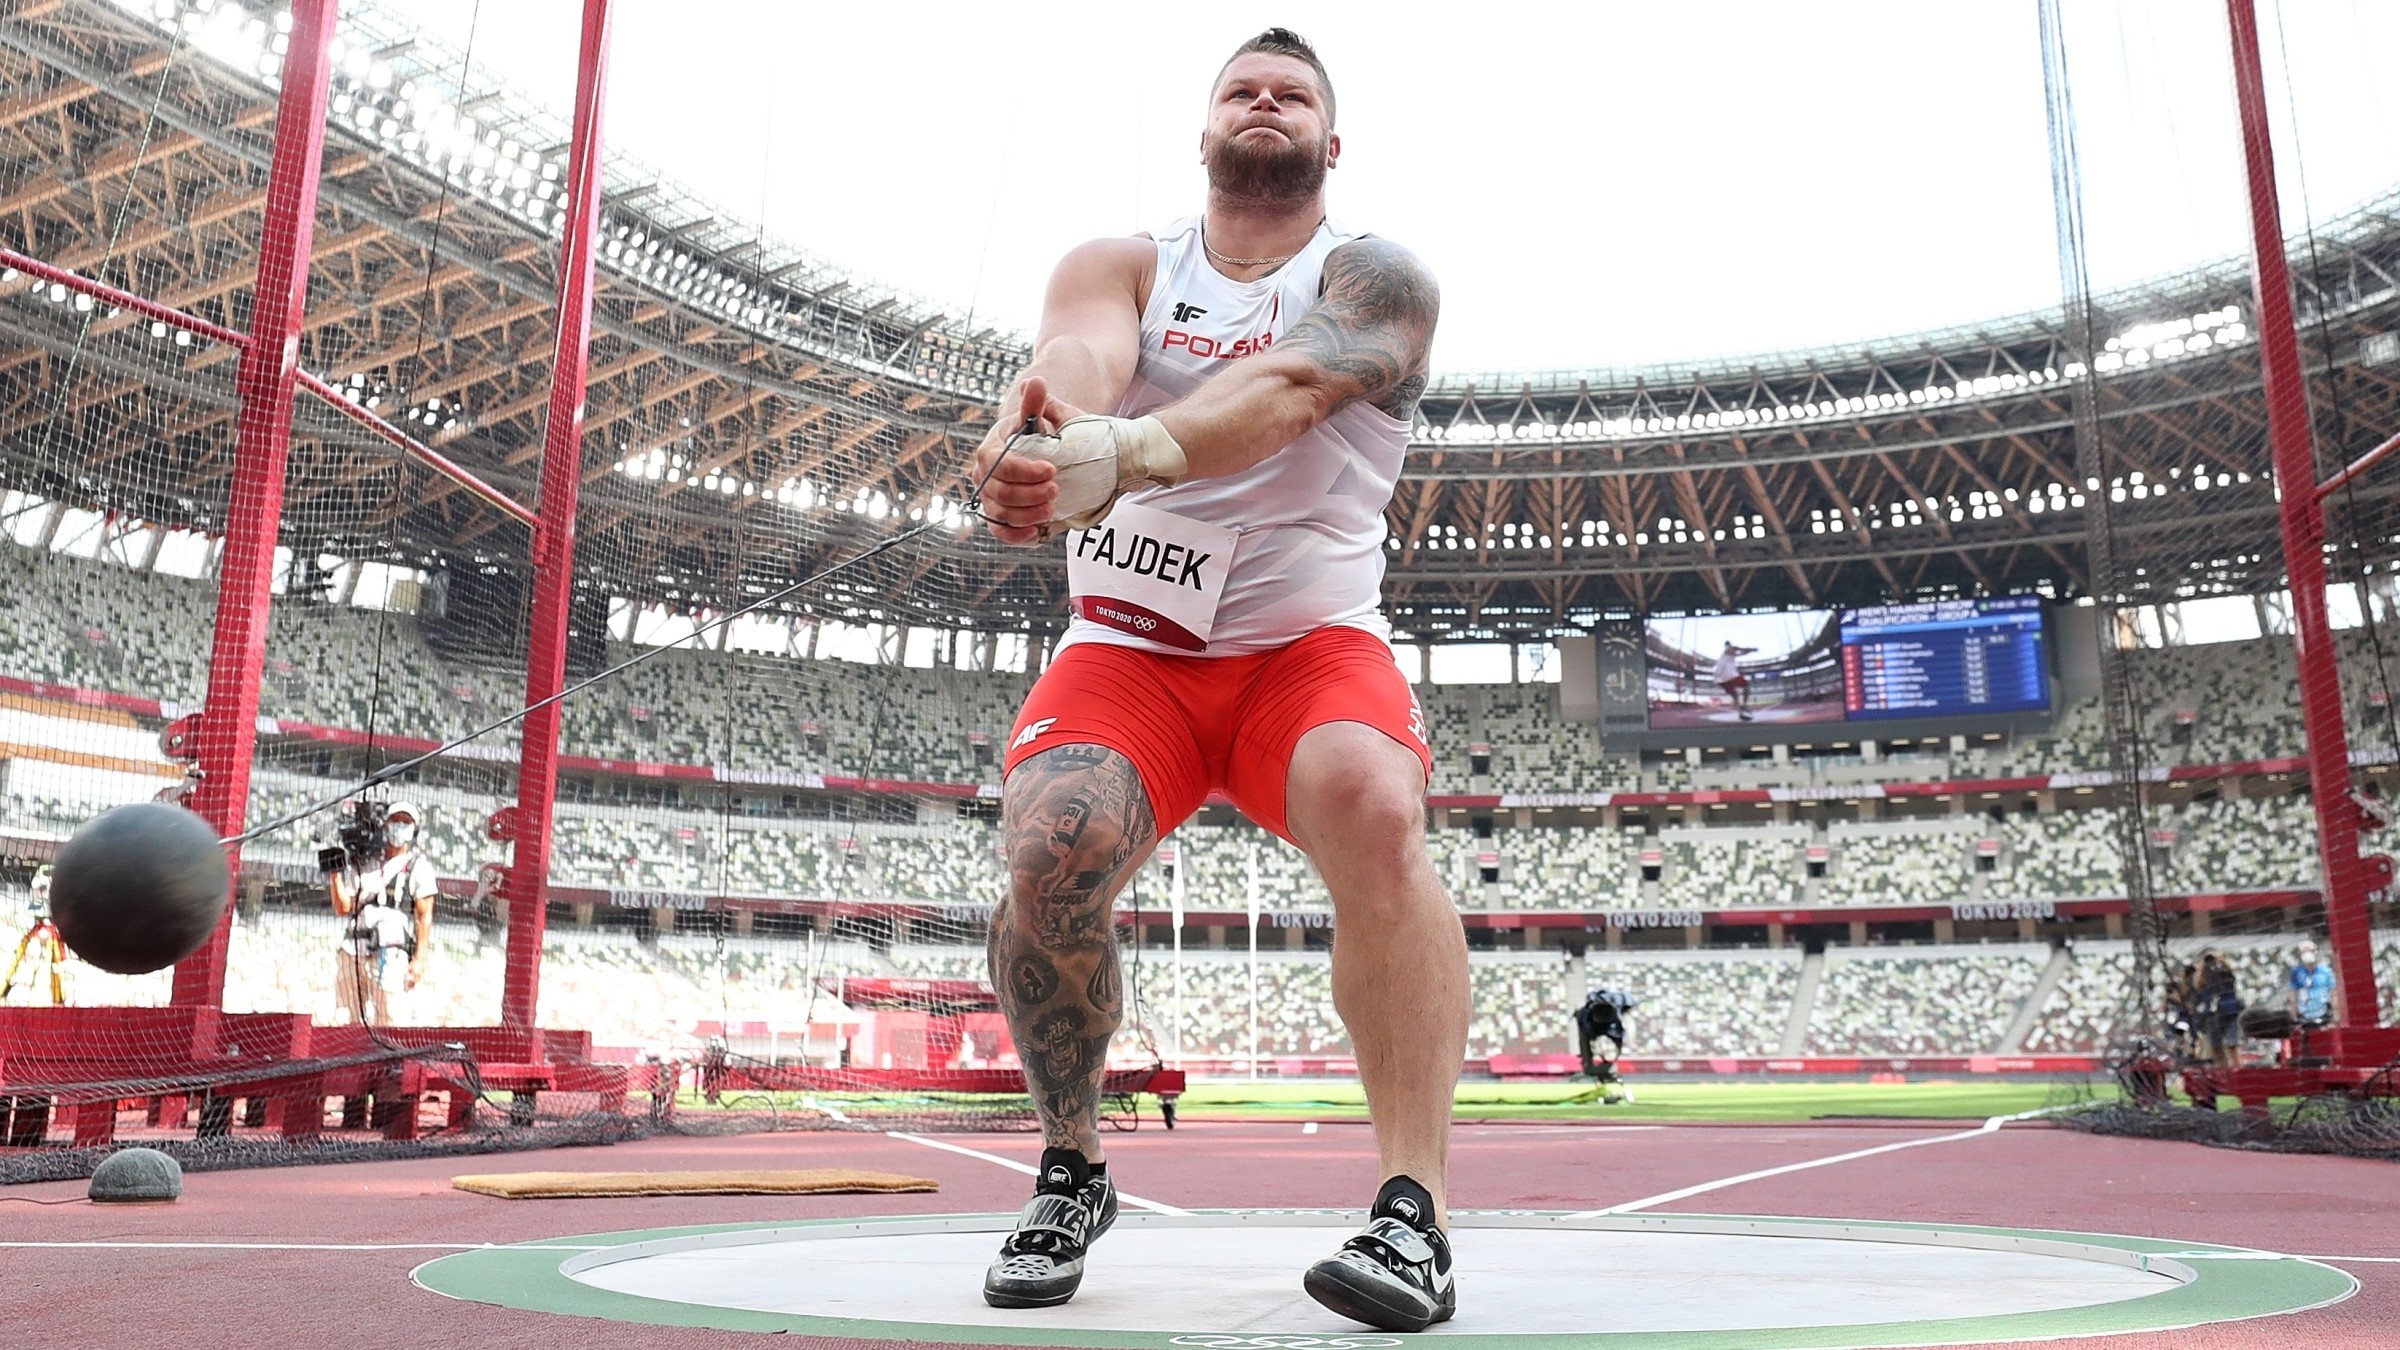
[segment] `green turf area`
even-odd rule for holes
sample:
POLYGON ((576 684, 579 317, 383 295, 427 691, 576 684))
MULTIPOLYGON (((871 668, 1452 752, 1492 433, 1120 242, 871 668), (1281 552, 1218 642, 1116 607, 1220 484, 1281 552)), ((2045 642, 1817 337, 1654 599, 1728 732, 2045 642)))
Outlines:
MULTIPOLYGON (((1755 1080, 1658 1082, 1638 1079, 1627 1082, 1636 1100, 1605 1105, 1589 1081, 1513 1083, 1465 1082, 1457 1088, 1456 1113, 1459 1119, 1585 1122, 1801 1122, 1831 1118, 1982 1119, 2060 1104, 2073 1095, 2068 1085, 2044 1080, 1933 1080, 1888 1084, 1855 1081, 1755 1080)), ((715 1108, 689 1089, 678 1095, 678 1110, 698 1121, 713 1111, 788 1113, 874 1123, 893 1117, 992 1118, 1023 1116, 1027 1105, 1020 1095, 729 1091, 715 1108)), ((1195 1083, 1178 1101, 1180 1120, 1276 1119, 1329 1121, 1364 1120, 1367 1114, 1362 1088, 1354 1081, 1195 1083)), ((1138 1110, 1147 1121, 1158 1118, 1157 1100, 1143 1093, 1138 1110)))
MULTIPOLYGON (((1657 1082, 1627 1081, 1637 1100, 1611 1105, 1601 1104, 1591 1083, 1461 1083, 1457 1095, 1457 1115, 1463 1119, 1677 1122, 1798 1122, 1830 1117, 1977 1119, 2031 1110, 2067 1100, 2062 1086, 2044 1080, 1931 1080, 1891 1084, 1799 1081, 1657 1082)), ((1287 1083, 1197 1083, 1180 1098, 1181 1116, 1197 1120, 1265 1117, 1310 1120, 1364 1119, 1364 1091, 1355 1083, 1327 1082, 1287 1083)))

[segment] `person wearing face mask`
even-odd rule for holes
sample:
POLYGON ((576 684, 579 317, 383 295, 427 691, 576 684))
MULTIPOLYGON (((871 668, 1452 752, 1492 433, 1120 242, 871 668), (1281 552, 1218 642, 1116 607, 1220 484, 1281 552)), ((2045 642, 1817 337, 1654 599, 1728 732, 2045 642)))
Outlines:
POLYGON ((438 892, 433 866, 416 845, 420 811, 413 802, 395 802, 385 813, 384 858, 372 867, 345 867, 327 876, 333 912, 350 920, 337 962, 336 993, 344 1010, 355 1020, 371 1025, 391 1024, 390 995, 394 990, 413 990, 422 979, 430 946, 434 900, 438 892))
POLYGON ((2332 1025, 2336 1019, 2333 1000, 2336 978, 2331 967, 2320 963, 2318 949, 2314 940, 2304 940, 2297 945, 2295 965, 2286 974, 2287 1008, 2294 1020, 2303 1027, 2314 1029, 2332 1025))

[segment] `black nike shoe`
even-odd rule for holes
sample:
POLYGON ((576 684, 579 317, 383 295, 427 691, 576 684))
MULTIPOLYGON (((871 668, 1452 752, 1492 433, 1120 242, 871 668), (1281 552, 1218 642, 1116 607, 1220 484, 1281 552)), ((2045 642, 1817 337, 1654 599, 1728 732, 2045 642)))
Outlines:
POLYGON ((988 1269, 983 1291, 987 1303, 998 1308, 1052 1307, 1070 1299, 1079 1288, 1089 1247, 1114 1224, 1119 1202, 1107 1172, 1098 1172, 1075 1150, 1047 1148, 1043 1157, 1035 1196, 1021 1209, 1016 1228, 1002 1244, 1000 1255, 988 1269))
POLYGON ((1366 1229, 1346 1242, 1340 1251, 1308 1269, 1303 1288, 1322 1305, 1342 1315, 1386 1331, 1415 1332, 1449 1319, 1457 1310, 1451 1251, 1445 1234, 1435 1225, 1432 1198, 1420 1185, 1403 1176, 1386 1181, 1371 1211, 1366 1229))

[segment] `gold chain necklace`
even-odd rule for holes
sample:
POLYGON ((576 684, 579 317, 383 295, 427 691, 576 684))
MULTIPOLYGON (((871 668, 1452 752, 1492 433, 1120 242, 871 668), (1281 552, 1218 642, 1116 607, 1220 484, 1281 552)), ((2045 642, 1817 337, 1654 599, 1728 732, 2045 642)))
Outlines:
MULTIPOLYGON (((1299 250, 1291 254, 1270 258, 1238 258, 1224 255, 1207 243, 1205 232, 1205 221, 1200 230, 1204 250, 1211 259, 1226 266, 1239 267, 1278 266, 1289 261, 1298 255, 1299 250)), ((1311 229, 1310 235, 1312 239, 1316 229, 1324 224, 1323 217, 1311 229)))

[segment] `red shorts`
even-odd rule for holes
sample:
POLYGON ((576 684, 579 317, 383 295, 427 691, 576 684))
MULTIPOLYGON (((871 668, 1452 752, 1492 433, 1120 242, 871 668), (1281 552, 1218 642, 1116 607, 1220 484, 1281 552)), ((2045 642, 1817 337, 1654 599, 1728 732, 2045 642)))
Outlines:
POLYGON ((1215 658, 1159 654, 1101 642, 1078 643, 1059 655, 1035 683, 1011 732, 1003 776, 1032 755, 1067 744, 1099 744, 1127 756, 1140 774, 1161 838, 1186 819, 1217 789, 1250 819, 1287 840, 1286 781, 1294 748, 1305 733, 1323 723, 1359 721, 1415 752, 1430 778, 1432 762, 1422 713, 1386 642, 1362 630, 1339 626, 1320 629, 1280 649, 1251 655, 1215 658))

